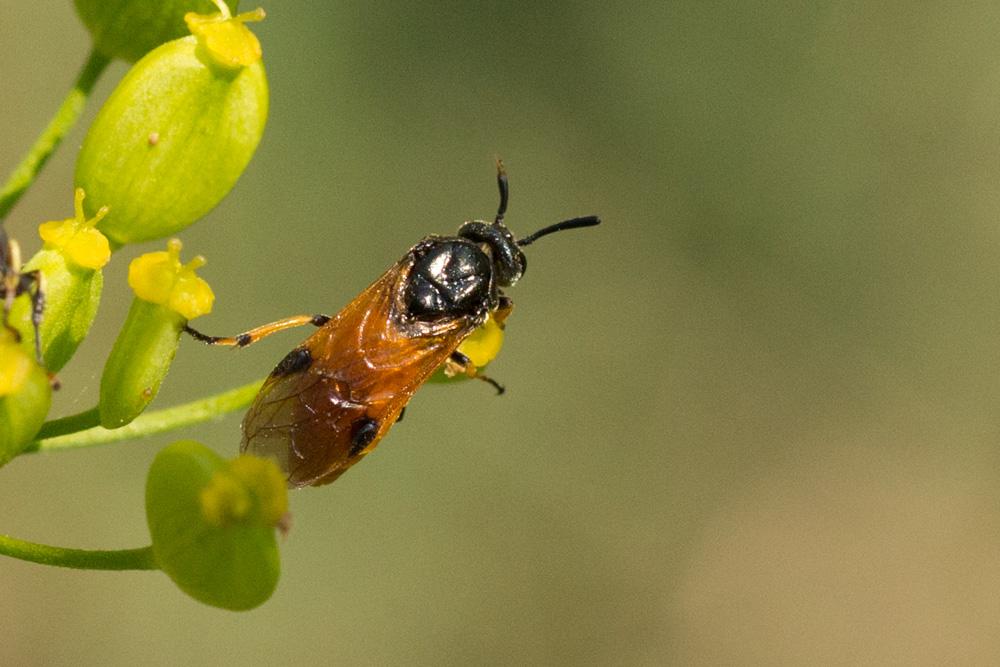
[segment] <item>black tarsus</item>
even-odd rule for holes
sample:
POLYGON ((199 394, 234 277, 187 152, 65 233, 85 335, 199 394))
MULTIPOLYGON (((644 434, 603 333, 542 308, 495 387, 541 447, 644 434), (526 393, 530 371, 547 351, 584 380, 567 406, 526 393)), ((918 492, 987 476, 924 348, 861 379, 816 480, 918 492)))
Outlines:
POLYGON ((197 330, 185 324, 183 328, 183 331, 195 339, 199 341, 210 345, 226 339, 228 337, 218 336, 211 336, 204 334, 197 330))
POLYGON ((496 391, 498 396, 504 394, 506 390, 504 386, 500 384, 495 380, 487 376, 481 375, 475 375, 476 379, 479 379, 486 382, 492 386, 496 391))
POLYGON ((516 241, 517 245, 521 247, 531 244, 541 237, 560 231, 579 228, 595 226, 601 223, 599 216, 588 216, 569 219, 543 228, 524 238, 516 241))
MULTIPOLYGON (((469 377, 471 377, 488 383, 497 391, 497 395, 502 395, 506 392, 505 387, 492 378, 478 373, 469 377)), ((460 365, 467 368, 473 364, 467 355, 457 350, 450 354, 451 360, 460 365)))
POLYGON ((44 368, 44 362, 41 347, 40 329, 42 322, 45 305, 45 295, 42 286, 42 276, 40 271, 35 270, 22 275, 20 280, 22 293, 29 291, 31 284, 35 286, 34 292, 30 294, 32 307, 31 315, 34 337, 34 345, 38 364, 44 368))

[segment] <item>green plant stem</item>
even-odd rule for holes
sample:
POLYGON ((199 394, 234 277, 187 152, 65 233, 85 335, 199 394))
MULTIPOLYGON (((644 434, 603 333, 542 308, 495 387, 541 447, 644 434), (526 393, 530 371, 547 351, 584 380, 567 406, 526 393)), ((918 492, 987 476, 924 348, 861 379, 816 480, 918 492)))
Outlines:
POLYGON ((48 421, 44 423, 36 436, 36 440, 43 440, 77 432, 95 427, 100 424, 99 408, 95 407, 83 412, 57 419, 48 421))
POLYGON ((136 549, 116 550, 89 550, 62 548, 25 541, 5 535, 0 535, 0 555, 46 565, 79 569, 104 570, 159 570, 151 546, 136 549))
POLYGON ((32 183, 48 159, 58 146, 64 137, 75 124, 97 80, 108 64, 109 59, 92 49, 74 84, 55 114, 29 151, 10 175, 0 191, 0 221, 2 221, 32 183))
MULTIPOLYGON (((249 405, 260 389, 262 381, 258 380, 226 392, 170 408, 143 414, 128 425, 114 430, 109 430, 99 426, 55 436, 38 439, 26 448, 23 453, 67 450, 108 444, 124 440, 141 438, 212 420, 249 405)), ((46 423, 41 432, 58 432, 60 423, 65 426, 74 420, 82 425, 95 409, 80 414, 46 423)))

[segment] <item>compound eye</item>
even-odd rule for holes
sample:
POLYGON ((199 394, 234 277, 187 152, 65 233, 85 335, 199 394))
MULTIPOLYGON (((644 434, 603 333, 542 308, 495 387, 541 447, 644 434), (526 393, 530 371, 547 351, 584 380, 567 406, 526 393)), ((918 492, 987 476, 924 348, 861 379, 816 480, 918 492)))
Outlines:
POLYGON ((462 225, 458 232, 459 237, 469 239, 475 242, 487 244, 490 248, 493 255, 494 278, 497 284, 502 287, 514 285, 524 273, 526 266, 525 257, 510 231, 503 225, 491 224, 480 221, 471 221, 462 225))

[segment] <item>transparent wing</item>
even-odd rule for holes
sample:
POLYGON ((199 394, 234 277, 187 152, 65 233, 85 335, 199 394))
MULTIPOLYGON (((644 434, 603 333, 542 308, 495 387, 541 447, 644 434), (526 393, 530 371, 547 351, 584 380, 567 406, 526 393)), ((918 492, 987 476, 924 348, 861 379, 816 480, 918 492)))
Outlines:
POLYGON ((274 459, 288 475, 290 486, 320 485, 332 482, 377 445, 420 385, 434 372, 476 326, 475 322, 459 320, 431 331, 402 325, 396 304, 409 267, 405 257, 279 364, 268 378, 243 421, 242 451, 274 459), (372 420, 377 423, 377 434, 362 448, 353 441, 359 425, 372 420))

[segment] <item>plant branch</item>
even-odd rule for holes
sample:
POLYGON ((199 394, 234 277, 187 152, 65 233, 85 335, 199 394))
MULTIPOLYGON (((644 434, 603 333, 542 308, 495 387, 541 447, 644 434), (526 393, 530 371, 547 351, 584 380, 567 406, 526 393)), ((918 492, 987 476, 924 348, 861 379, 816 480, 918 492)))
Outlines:
POLYGON ((36 440, 43 440, 77 432, 95 427, 100 424, 99 408, 95 407, 86 411, 57 419, 48 421, 44 423, 36 436, 36 440))
POLYGON ((0 191, 0 223, 5 217, 32 183, 48 159, 75 124, 97 80, 108 64, 109 59, 92 49, 75 83, 50 121, 28 152, 10 175, 0 191))
POLYGON ((159 570, 151 546, 136 549, 116 550, 93 550, 71 549, 29 542, 5 535, 0 535, 0 554, 22 560, 51 566, 95 570, 159 570))
MULTIPOLYGON (((27 447, 22 453, 67 450, 108 444, 124 440, 141 438, 212 420, 249 405, 260 389, 262 381, 258 380, 232 390, 177 406, 143 414, 127 425, 112 431, 99 426, 49 437, 40 438, 27 447)), ((85 418, 95 412, 96 408, 87 412, 46 423, 40 433, 57 433, 62 426, 76 419, 79 424, 86 424, 85 418)))

